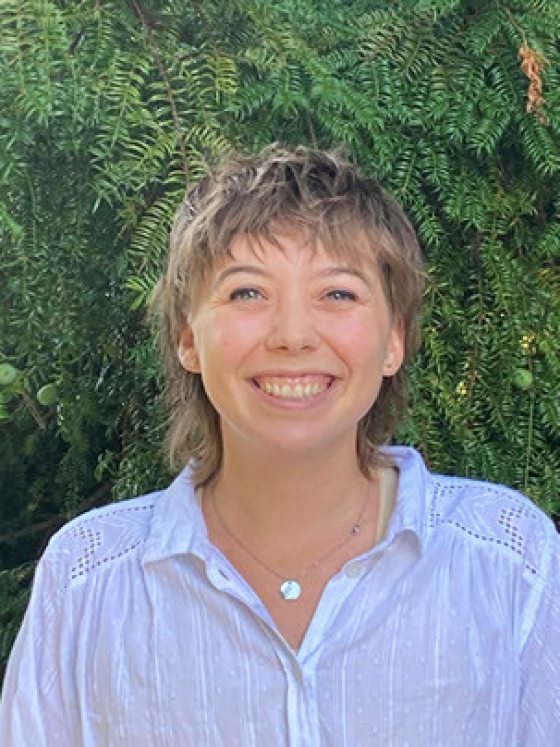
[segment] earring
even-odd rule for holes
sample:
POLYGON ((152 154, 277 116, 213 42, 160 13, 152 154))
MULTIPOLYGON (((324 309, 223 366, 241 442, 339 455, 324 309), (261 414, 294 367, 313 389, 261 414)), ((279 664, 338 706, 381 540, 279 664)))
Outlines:
POLYGON ((385 371, 384 375, 386 376, 390 376, 394 375, 395 371, 394 370, 394 361, 393 357, 390 355, 385 359, 384 364, 384 371, 385 371))

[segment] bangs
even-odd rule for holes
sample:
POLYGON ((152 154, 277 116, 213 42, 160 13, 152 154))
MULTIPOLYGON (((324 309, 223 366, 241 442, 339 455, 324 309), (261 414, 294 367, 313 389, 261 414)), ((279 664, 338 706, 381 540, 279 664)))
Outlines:
POLYGON ((316 252, 321 249, 332 257, 360 268, 371 267, 372 263, 379 263, 386 250, 388 236, 368 225, 346 205, 339 203, 321 211, 319 215, 291 212, 275 216, 266 223, 262 219, 254 221, 230 220, 236 214, 226 216, 213 237, 194 246, 189 263, 192 267, 188 272, 191 278, 203 281, 212 276, 223 263, 234 259, 236 243, 241 240, 245 241, 256 258, 262 260, 266 252, 271 246, 284 253, 284 238, 288 237, 301 242, 301 247, 316 252))

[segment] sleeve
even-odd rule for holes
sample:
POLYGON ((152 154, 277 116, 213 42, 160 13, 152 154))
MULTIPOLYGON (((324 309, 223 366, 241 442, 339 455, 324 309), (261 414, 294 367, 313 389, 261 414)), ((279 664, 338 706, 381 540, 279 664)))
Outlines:
POLYGON ((74 653, 67 633, 72 624, 71 615, 64 607, 65 596, 54 567, 56 563, 47 549, 36 570, 31 597, 26 613, 8 662, 0 705, 0 746, 5 747, 76 747, 82 743, 76 724, 77 708, 75 702, 72 671, 72 662, 74 653))
POLYGON ((546 557, 548 570, 536 610, 534 620, 523 649, 521 659, 521 666, 519 727, 519 745, 525 747, 542 747, 546 745, 560 745, 560 536, 553 531, 547 550, 543 555, 546 557))

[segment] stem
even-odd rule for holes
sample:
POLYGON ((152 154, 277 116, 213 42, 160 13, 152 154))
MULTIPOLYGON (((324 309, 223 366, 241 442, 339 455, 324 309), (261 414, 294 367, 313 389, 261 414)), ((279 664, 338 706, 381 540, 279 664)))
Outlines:
POLYGON ((38 409, 31 398, 26 392, 22 392, 22 398, 26 407, 39 427, 43 430, 47 428, 46 422, 40 413, 38 409))
POLYGON ((317 148, 318 147, 316 135, 312 120, 308 112, 305 113, 305 119, 309 135, 313 148, 317 148))
POLYGON ((527 441, 526 457, 524 475, 524 492, 528 492, 529 470, 532 451, 533 430, 535 395, 533 390, 530 395, 530 402, 528 428, 527 441))
POLYGON ((510 9, 506 6, 505 11, 509 18, 512 24, 519 32, 522 38, 523 43, 527 45, 527 38, 524 29, 520 25, 515 19, 510 9))
POLYGON ((186 189, 188 186, 189 180, 187 160, 185 146, 185 140, 178 111, 173 94, 171 83, 165 67, 163 63, 160 51, 155 42, 154 35, 145 14, 137 0, 132 0, 133 9, 140 20, 144 31, 157 68, 165 87, 173 121, 174 129, 178 146, 181 153, 183 170, 186 189))

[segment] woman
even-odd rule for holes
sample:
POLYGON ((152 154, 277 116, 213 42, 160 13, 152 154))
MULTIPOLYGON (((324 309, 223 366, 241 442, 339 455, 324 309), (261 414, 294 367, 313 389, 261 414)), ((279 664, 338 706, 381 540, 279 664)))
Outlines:
POLYGON ((189 194, 175 222, 168 265, 156 298, 171 403, 170 456, 184 468, 168 490, 90 512, 67 525, 52 541, 37 570, 32 599, 7 672, 0 729, 2 745, 294 745, 535 746, 560 743, 560 598, 558 537, 550 521, 524 497, 500 486, 431 474, 414 449, 387 447, 405 402, 403 364, 414 353, 423 274, 417 240, 399 205, 336 154, 274 146, 253 157, 229 159, 189 194))

